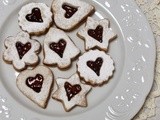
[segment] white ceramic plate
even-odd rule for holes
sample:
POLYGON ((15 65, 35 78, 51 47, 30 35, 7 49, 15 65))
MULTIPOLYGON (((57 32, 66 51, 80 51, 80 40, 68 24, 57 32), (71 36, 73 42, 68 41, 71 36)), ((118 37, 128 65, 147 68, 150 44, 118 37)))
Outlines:
MULTIPOLYGON (((111 23, 111 28, 118 34, 118 38, 110 43, 110 47, 108 53, 111 55, 115 62, 115 66, 116 70, 113 77, 108 84, 101 87, 97 87, 92 89, 88 96, 88 108, 83 108, 77 107, 70 112, 65 112, 61 103, 54 100, 50 98, 47 108, 43 110, 33 103, 27 98, 17 89, 16 84, 16 77, 18 74, 11 65, 6 64, 2 59, 2 54, 4 50, 3 40, 8 36, 15 36, 20 30, 18 23, 18 12, 23 5, 30 2, 35 1, 44 2, 50 6, 52 1, 53 0, 26 0, 25 2, 22 0, 1 0, 0 3, 0 72, 0 119, 3 120, 105 120, 128 120, 132 118, 139 110, 143 104, 147 95, 151 88, 153 81, 154 72, 155 54, 155 45, 152 33, 146 19, 133 0, 84 0, 95 6, 96 10, 95 14, 92 16, 96 19, 108 18, 111 23)), ((63 77, 67 78, 76 72, 76 61, 74 61, 72 67, 67 71, 61 71, 56 68, 51 68, 54 72, 55 78, 59 77, 63 77)), ((84 41, 80 39, 76 36, 77 28, 74 32, 67 33, 73 40, 78 47, 84 52, 84 41)), ((39 37, 34 37, 42 43, 44 36, 39 37)), ((41 58, 43 57, 41 52, 41 58)))

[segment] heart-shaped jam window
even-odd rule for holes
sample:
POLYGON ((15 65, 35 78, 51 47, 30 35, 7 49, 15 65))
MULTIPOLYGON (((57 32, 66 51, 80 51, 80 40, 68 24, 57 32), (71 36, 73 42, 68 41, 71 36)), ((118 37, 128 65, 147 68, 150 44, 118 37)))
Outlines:
POLYGON ((26 17, 26 19, 30 22, 41 22, 39 23, 43 22, 42 15, 41 17, 41 12, 39 8, 33 8, 31 12, 31 14, 27 14, 26 17))
POLYGON ((32 43, 28 42, 25 44, 24 44, 20 42, 16 42, 16 46, 19 56, 20 59, 22 59, 25 54, 31 49, 31 44, 32 43))
POLYGON ((53 42, 49 45, 50 49, 57 53, 61 58, 63 58, 63 54, 67 44, 65 40, 61 39, 61 41, 60 39, 58 43, 53 42))
POLYGON ((28 77, 26 80, 26 85, 32 89, 36 92, 39 93, 41 90, 44 78, 43 77, 41 74, 38 74, 34 77, 28 77))
POLYGON ((75 7, 65 4, 63 4, 62 7, 66 12, 65 15, 66 18, 70 18, 76 13, 78 9, 75 7))
POLYGON ((103 34, 103 27, 100 25, 99 25, 95 28, 97 29, 89 29, 88 31, 88 35, 92 37, 101 43, 104 41, 102 40, 103 34))
POLYGON ((76 95, 80 92, 82 88, 81 87, 79 84, 72 85, 68 82, 65 82, 64 87, 66 92, 67 98, 68 96, 68 101, 69 101, 76 95))
POLYGON ((100 76, 100 70, 103 63, 103 59, 100 57, 99 57, 94 61, 87 61, 87 66, 93 70, 97 75, 98 76, 100 76))

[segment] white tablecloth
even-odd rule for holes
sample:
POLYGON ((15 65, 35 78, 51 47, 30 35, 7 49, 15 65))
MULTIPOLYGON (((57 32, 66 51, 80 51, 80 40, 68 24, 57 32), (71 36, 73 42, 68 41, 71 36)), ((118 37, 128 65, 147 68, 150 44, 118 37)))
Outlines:
POLYGON ((160 0, 135 0, 146 16, 150 24, 155 37, 156 44, 157 48, 157 58, 155 71, 155 75, 154 84, 152 89, 146 100, 146 101, 142 109, 141 110, 134 119, 135 120, 160 120, 160 0))

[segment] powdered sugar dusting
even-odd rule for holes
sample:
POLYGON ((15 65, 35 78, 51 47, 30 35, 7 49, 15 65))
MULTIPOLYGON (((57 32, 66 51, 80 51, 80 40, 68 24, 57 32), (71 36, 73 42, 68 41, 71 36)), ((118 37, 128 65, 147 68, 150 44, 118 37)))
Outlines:
POLYGON ((13 62, 13 67, 14 65, 15 69, 20 70, 24 69, 26 66, 27 65, 33 65, 37 63, 38 62, 38 58, 37 54, 39 51, 40 47, 40 43, 36 40, 32 40, 29 38, 29 34, 25 32, 21 32, 19 33, 18 33, 16 37, 10 37, 6 38, 5 42, 6 50, 4 52, 3 56, 4 60, 6 60, 8 62, 13 62), (22 44, 26 44, 28 41, 31 45, 31 47, 29 51, 24 55, 22 59, 19 58, 19 55, 17 51, 16 44, 17 42, 21 42, 22 44))
POLYGON ((79 74, 80 72, 80 76, 84 78, 86 82, 88 82, 92 84, 93 85, 97 84, 101 84, 106 81, 108 81, 108 79, 111 75, 112 76, 114 68, 114 63, 110 56, 101 51, 97 50, 89 50, 91 51, 84 53, 80 58, 79 56, 79 61, 77 62, 78 70, 79 74), (100 76, 97 76, 93 70, 86 65, 87 61, 91 60, 95 61, 98 57, 101 57, 103 59, 103 63, 100 70, 100 76))
POLYGON ((80 78, 79 78, 78 74, 76 74, 72 75, 69 79, 66 79, 60 78, 56 80, 58 85, 58 90, 53 94, 53 98, 60 100, 62 100, 64 105, 65 110, 68 111, 72 109, 75 105, 83 106, 83 107, 87 106, 86 94, 91 90, 91 87, 88 85, 83 84, 80 82, 80 78), (76 95, 69 101, 68 100, 66 93, 66 91, 64 87, 64 83, 66 82, 68 82, 72 85, 79 84, 81 87, 82 88, 80 92, 76 95))
POLYGON ((31 34, 36 34, 40 33, 45 32, 46 29, 49 28, 52 21, 52 12, 51 12, 49 7, 46 4, 42 3, 30 3, 26 5, 22 7, 22 8, 19 12, 19 16, 18 18, 20 27, 21 25, 22 30, 26 31, 31 34), (30 22, 26 19, 26 15, 31 13, 31 12, 33 8, 39 8, 41 12, 41 14, 43 21, 42 23, 34 22, 30 22))
POLYGON ((104 19, 97 21, 90 17, 88 17, 86 25, 83 29, 78 32, 78 34, 81 38, 85 39, 85 49, 88 50, 92 48, 97 47, 106 51, 107 51, 109 42, 110 40, 116 37, 116 34, 111 30, 113 29, 109 28, 109 20, 105 19, 104 19), (88 35, 88 30, 90 29, 94 29, 99 25, 103 27, 102 42, 102 43, 98 41, 92 37, 88 35))
POLYGON ((77 56, 80 52, 80 51, 74 44, 66 34, 66 33, 61 30, 60 30, 56 28, 50 28, 50 29, 44 41, 44 51, 45 55, 44 62, 46 64, 52 65, 53 64, 57 64, 59 68, 64 68, 68 67, 71 63, 71 59, 77 56), (53 42, 57 43, 60 39, 64 39, 66 41, 66 45, 65 49, 63 53, 63 57, 62 58, 55 52, 49 48, 49 44, 53 42))
POLYGON ((93 11, 94 7, 90 5, 89 4, 79 0, 54 0, 53 5, 52 3, 52 7, 54 14, 54 20, 57 26, 65 30, 69 30, 73 28, 75 25, 79 24, 80 21, 84 18, 92 11, 93 11), (64 15, 66 11, 62 9, 62 5, 64 4, 68 4, 72 6, 76 6, 74 7, 78 8, 78 10, 72 17, 68 19, 64 17, 64 15))

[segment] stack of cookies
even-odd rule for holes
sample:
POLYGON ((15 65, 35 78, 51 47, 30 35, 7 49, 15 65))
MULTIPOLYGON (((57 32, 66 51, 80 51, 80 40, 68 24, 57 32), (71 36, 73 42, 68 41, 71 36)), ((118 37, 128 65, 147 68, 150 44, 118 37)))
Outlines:
POLYGON ((80 0, 54 0, 52 3, 51 8, 43 3, 30 3, 23 6, 19 12, 18 17, 18 22, 20 27, 22 31, 18 33, 15 37, 7 37, 4 42, 5 48, 3 55, 3 58, 5 62, 12 64, 16 71, 19 71, 20 73, 17 78, 17 86, 20 91, 26 96, 42 108, 46 108, 51 92, 52 94, 54 80, 56 81, 58 87, 52 95, 52 98, 61 102, 62 102, 64 107, 66 111, 69 111, 76 106, 87 107, 87 100, 86 98, 88 93, 92 87, 103 86, 109 79, 113 75, 114 69, 114 62, 110 56, 111 55, 106 54, 109 45, 109 41, 114 39, 116 35, 112 30, 109 25, 109 20, 105 19, 98 20, 94 20, 91 16, 95 10, 94 6, 80 0), (60 78, 54 79, 54 74, 50 68, 54 65, 60 69, 66 70, 70 69, 70 64, 71 66, 73 60, 78 59, 77 66, 77 71, 69 78, 60 78), (81 54, 81 51, 67 34, 69 30, 70 31, 77 29, 80 23, 86 21, 85 27, 78 31, 77 36, 84 40, 85 44, 85 52, 81 54), (43 41, 43 45, 37 40, 32 39, 31 36, 38 36, 46 34, 43 41), (39 65, 40 60, 39 53, 43 50, 43 59, 42 57, 43 65, 39 65), (29 65, 33 67, 33 69, 28 69, 29 65))

